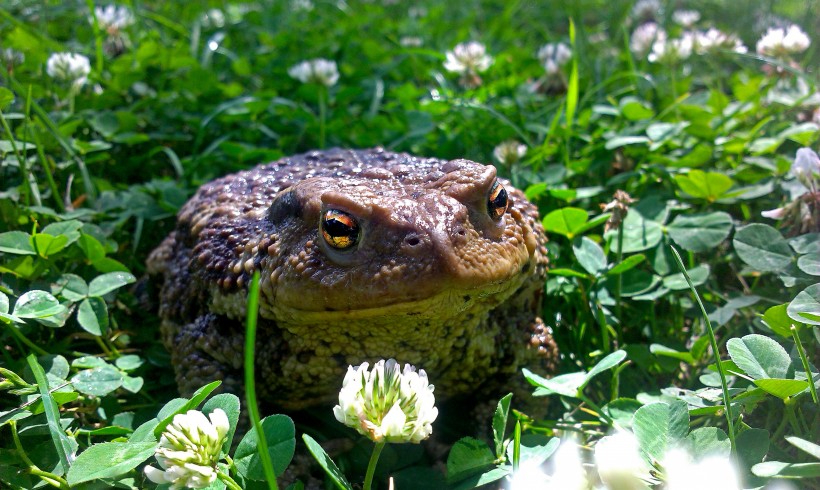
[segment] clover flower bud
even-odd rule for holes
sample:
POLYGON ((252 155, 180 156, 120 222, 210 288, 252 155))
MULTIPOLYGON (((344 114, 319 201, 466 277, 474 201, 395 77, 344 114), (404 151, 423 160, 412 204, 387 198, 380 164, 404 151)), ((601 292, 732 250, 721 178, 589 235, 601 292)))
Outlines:
POLYGON ((801 148, 797 150, 796 157, 790 169, 790 173, 794 175, 807 189, 814 190, 818 188, 818 182, 820 182, 820 158, 817 153, 809 148, 801 148))
POLYGON ((694 10, 678 10, 673 12, 672 17, 673 21, 678 24, 686 28, 690 28, 696 24, 700 19, 701 15, 698 11, 694 10))
POLYGON ((653 22, 647 22, 638 26, 632 34, 630 42, 630 49, 634 55, 643 57, 649 52, 655 42, 659 40, 665 43, 666 39, 666 34, 664 30, 659 27, 657 23, 653 22))
POLYGON ((220 458, 221 449, 226 439, 230 426, 227 416, 223 410, 216 408, 207 419, 201 411, 191 410, 184 414, 177 414, 163 432, 154 456, 162 470, 148 465, 144 471, 149 480, 157 484, 170 483, 173 490, 184 488, 205 488, 215 481, 217 474, 216 466, 220 458))
POLYGON ((74 89, 78 89, 84 85, 91 70, 89 59, 81 54, 63 52, 52 54, 47 61, 46 67, 46 71, 48 75, 56 80, 67 82, 71 84, 74 89))
POLYGON ((561 43, 548 43, 540 48, 537 55, 543 66, 547 74, 551 76, 558 74, 563 66, 572 58, 572 52, 568 45, 561 43))
POLYGON ((715 53, 722 50, 732 51, 738 53, 747 53, 747 48, 743 44, 738 37, 733 34, 725 33, 715 28, 711 28, 704 32, 699 32, 695 34, 695 50, 700 54, 711 53, 715 53))
POLYGON ((305 61, 293 66, 288 70, 288 74, 293 78, 305 83, 315 83, 329 87, 335 85, 339 79, 339 75, 336 62, 319 58, 305 61))
POLYGON ((486 52, 486 47, 480 42, 473 41, 465 43, 461 43, 455 46, 453 50, 446 52, 446 60, 444 66, 446 70, 460 74, 482 72, 487 70, 492 63, 493 59, 486 52))
POLYGON ((365 362, 357 367, 349 366, 339 394, 339 404, 334 407, 333 412, 338 421, 354 429, 375 442, 418 443, 432 434, 432 424, 438 414, 433 393, 434 387, 428 383, 427 375, 424 370, 416 371, 416 367, 405 363, 403 371, 394 359, 376 361, 372 369, 368 371, 369 363, 365 362))
POLYGON ((516 163, 526 154, 527 146, 515 140, 510 140, 503 142, 494 148, 493 155, 498 162, 508 167, 516 163))
POLYGON ((671 64, 689 58, 692 52, 694 44, 694 35, 686 31, 680 38, 671 39, 659 38, 653 43, 651 52, 648 57, 649 61, 655 63, 671 64))
POLYGON ((124 6, 109 5, 105 7, 95 7, 94 11, 100 29, 106 32, 111 36, 115 36, 119 34, 121 30, 133 24, 134 20, 133 14, 129 8, 124 6))

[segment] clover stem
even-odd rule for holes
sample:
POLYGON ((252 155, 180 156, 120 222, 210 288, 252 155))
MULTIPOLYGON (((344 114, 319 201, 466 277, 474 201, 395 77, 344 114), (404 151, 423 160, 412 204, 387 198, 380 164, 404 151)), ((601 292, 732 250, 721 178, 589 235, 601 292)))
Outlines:
POLYGON ((323 86, 321 86, 319 92, 319 113, 320 125, 319 146, 322 150, 325 146, 326 134, 326 120, 327 104, 326 95, 327 89, 323 86))
POLYGON ((217 469, 217 475, 220 480, 224 483, 228 489, 233 490, 242 490, 240 486, 226 473, 225 473, 217 469))
POLYGON ((18 435, 16 427, 16 420, 11 420, 9 424, 14 444, 18 454, 25 464, 29 466, 28 473, 39 477, 49 485, 62 489, 68 489, 70 488, 66 480, 52 473, 41 470, 28 456, 23 448, 18 435))
POLYGON ((372 482, 377 464, 382 450, 386 444, 386 442, 377 442, 373 450, 368 466, 363 486, 363 490, 371 490, 372 482))
POLYGON ((814 383, 810 365, 795 326, 793 324, 790 329, 798 351, 798 353, 807 376, 807 379, 814 404, 818 404, 818 395, 814 383))

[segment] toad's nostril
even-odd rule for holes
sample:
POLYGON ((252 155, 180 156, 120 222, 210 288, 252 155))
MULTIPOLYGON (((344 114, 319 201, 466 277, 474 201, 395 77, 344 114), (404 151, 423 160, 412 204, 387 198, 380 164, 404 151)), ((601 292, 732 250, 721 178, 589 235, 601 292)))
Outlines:
POLYGON ((411 246, 416 246, 420 243, 420 239, 419 238, 415 236, 411 236, 406 239, 406 243, 411 246))

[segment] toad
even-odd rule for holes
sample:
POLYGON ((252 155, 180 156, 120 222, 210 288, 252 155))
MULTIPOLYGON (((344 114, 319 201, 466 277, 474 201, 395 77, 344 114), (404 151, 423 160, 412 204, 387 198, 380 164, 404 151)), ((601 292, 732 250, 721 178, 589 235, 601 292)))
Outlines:
POLYGON ((179 389, 186 396, 210 381, 221 378, 225 391, 242 393, 246 302, 253 272, 261 274, 256 354, 257 393, 260 399, 290 411, 336 400, 347 366, 389 357, 425 369, 439 397, 449 398, 490 387, 501 388, 524 367, 547 374, 558 356, 550 331, 538 317, 547 265, 546 240, 535 206, 506 181, 496 176, 496 168, 462 159, 447 161, 376 149, 363 150, 330 149, 298 155, 227 176, 204 185, 180 210, 175 230, 149 255, 148 270, 160 283, 161 337, 170 351, 179 389))

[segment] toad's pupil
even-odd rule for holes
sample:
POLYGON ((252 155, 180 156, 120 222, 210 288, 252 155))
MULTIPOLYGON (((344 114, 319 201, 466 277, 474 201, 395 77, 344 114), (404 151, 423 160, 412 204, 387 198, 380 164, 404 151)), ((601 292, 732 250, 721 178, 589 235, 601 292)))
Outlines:
POLYGON ((327 210, 324 215, 322 221, 322 231, 323 237, 328 244, 333 247, 339 249, 346 249, 352 247, 357 243, 359 236, 359 226, 356 220, 350 214, 337 210, 327 210))
POLYGON ((488 214, 494 219, 500 219, 506 211, 508 204, 508 197, 506 189, 496 180, 490 192, 488 202, 488 214))

